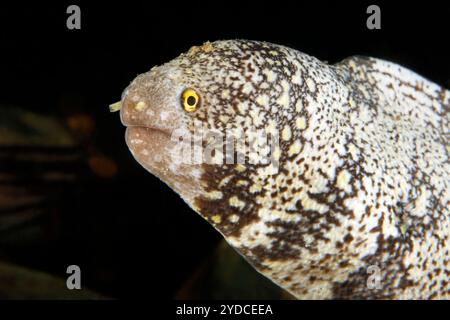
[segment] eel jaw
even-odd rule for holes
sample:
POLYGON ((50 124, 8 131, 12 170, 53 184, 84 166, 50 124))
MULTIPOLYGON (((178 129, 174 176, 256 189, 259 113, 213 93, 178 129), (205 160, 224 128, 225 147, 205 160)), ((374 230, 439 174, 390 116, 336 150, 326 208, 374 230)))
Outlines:
POLYGON ((201 182, 201 178, 203 170, 201 164, 183 163, 183 156, 180 151, 179 143, 172 138, 170 133, 166 130, 141 126, 128 126, 126 132, 126 141, 127 145, 135 159, 148 171, 160 179, 176 192, 194 209, 195 199, 203 193, 203 188, 201 182))

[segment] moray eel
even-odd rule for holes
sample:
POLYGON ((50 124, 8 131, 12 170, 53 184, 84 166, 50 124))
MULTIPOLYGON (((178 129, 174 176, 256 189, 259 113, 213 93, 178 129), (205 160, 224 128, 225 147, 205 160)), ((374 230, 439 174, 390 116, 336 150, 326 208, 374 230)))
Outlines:
POLYGON ((121 102, 111 108, 119 110, 126 129, 127 145, 139 163, 178 193, 192 209, 214 226, 223 236, 254 268, 299 299, 418 299, 449 298, 450 221, 449 210, 449 114, 450 92, 409 70, 393 63, 373 58, 354 56, 332 66, 288 47, 257 41, 234 40, 209 43, 194 47, 175 59, 138 76, 124 91, 121 102), (225 145, 209 153, 183 153, 188 145, 198 144, 204 152, 220 141, 225 145), (222 139, 230 132, 238 132, 233 139, 222 139), (268 135, 254 135, 250 134, 261 129, 268 135), (253 152, 255 144, 263 152, 253 152))

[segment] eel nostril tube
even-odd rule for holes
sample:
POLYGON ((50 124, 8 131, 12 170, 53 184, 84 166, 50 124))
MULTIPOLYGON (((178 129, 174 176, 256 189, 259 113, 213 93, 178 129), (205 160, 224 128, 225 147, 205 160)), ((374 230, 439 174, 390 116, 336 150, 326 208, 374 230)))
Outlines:
POLYGON ((109 108, 110 112, 116 112, 120 110, 122 106, 122 102, 120 101, 117 102, 109 105, 109 108))

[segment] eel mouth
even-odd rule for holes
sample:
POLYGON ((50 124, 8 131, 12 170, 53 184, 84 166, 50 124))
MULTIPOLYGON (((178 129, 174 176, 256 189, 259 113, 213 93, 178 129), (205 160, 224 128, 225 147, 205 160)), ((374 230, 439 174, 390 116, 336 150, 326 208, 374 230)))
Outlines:
POLYGON ((168 152, 171 146, 170 132, 169 131, 157 128, 144 126, 131 126, 127 126, 125 135, 125 139, 128 147, 138 162, 145 168, 153 173, 157 174, 155 170, 160 171, 162 165, 167 166, 168 162, 167 156, 169 152, 168 152))
POLYGON ((185 201, 192 206, 196 197, 201 193, 202 189, 199 178, 201 174, 201 167, 183 163, 184 157, 176 143, 167 130, 162 130, 158 128, 139 126, 128 126, 126 130, 126 143, 136 161, 148 171, 157 177, 168 185, 179 194, 180 194, 185 201))
POLYGON ((144 135, 148 137, 148 136, 153 134, 164 135, 169 138, 171 137, 172 131, 165 128, 161 128, 153 126, 137 125, 130 125, 124 124, 126 128, 127 131, 137 130, 142 134, 146 134, 144 135))

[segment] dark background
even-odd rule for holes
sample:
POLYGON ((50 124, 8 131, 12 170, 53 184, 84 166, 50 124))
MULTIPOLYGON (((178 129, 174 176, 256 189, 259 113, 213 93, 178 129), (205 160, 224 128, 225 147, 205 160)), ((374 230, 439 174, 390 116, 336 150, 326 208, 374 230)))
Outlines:
POLYGON ((277 1, 219 1, 197 2, 148 1, 92 4, 86 1, 65 2, 53 5, 41 3, 0 4, 0 118, 2 106, 20 107, 45 115, 55 115, 65 123, 73 116, 84 115, 95 125, 85 138, 78 139, 87 163, 91 154, 99 154, 117 167, 117 172, 98 177, 87 164, 80 183, 59 199, 59 207, 63 213, 58 222, 58 232, 46 241, 19 248, 10 245, 2 248, 11 262, 64 277, 67 264, 79 264, 83 271, 83 283, 104 295, 121 298, 144 297, 172 298, 199 265, 212 251, 221 237, 202 219, 189 209, 177 195, 138 165, 131 156, 124 142, 124 131, 117 114, 108 113, 108 105, 119 100, 122 91, 137 74, 148 71, 152 66, 163 63, 207 40, 242 38, 268 41, 288 46, 333 63, 352 55, 367 55, 396 62, 448 88, 450 84, 450 70, 449 27, 450 7, 442 1, 431 2, 395 1, 396 5, 377 1, 367 2, 309 1, 277 1), (67 30, 66 25, 66 7, 74 3, 81 7, 81 30, 67 30), (381 30, 367 30, 366 25, 366 7, 377 3, 381 8, 381 30))

